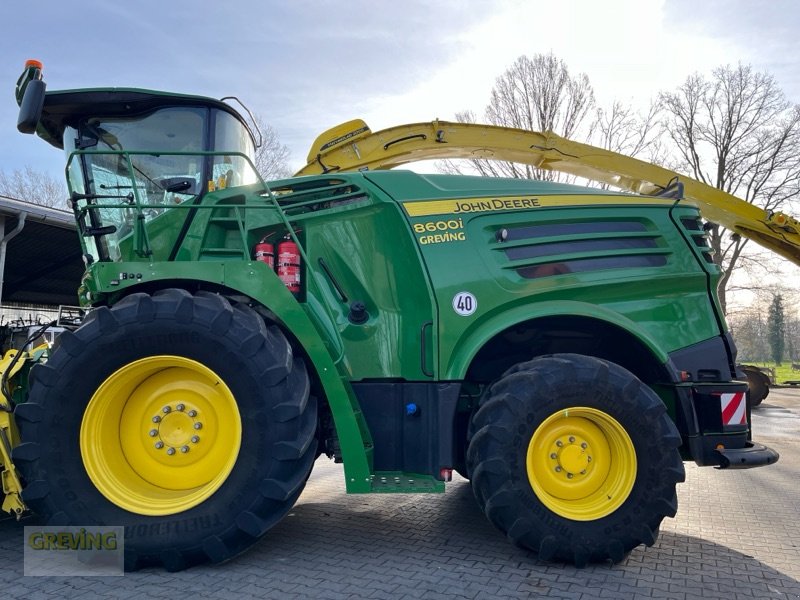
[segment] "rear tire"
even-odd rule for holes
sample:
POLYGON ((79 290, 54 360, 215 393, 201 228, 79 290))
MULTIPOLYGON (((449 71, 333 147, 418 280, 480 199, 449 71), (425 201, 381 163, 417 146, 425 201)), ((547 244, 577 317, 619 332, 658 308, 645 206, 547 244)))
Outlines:
POLYGON ((742 365, 741 367, 747 377, 749 398, 751 407, 759 406, 768 395, 770 390, 770 381, 768 376, 756 367, 748 365, 742 365))
POLYGON ((653 545, 657 537, 659 525, 665 516, 674 516, 677 509, 676 483, 684 480, 685 471, 677 449, 681 440, 659 397, 631 373, 610 362, 582 355, 564 354, 539 358, 514 366, 486 391, 472 423, 467 463, 477 501, 491 522, 516 544, 539 553, 541 558, 569 561, 579 566, 607 559, 618 561, 639 544, 653 545))
POLYGON ((76 333, 61 333, 48 362, 32 368, 29 401, 16 407, 23 443, 14 450, 14 459, 27 483, 21 495, 30 508, 50 525, 92 525, 125 526, 125 570, 159 564, 172 571, 210 560, 216 562, 227 560, 247 549, 289 511, 304 487, 316 455, 317 409, 303 361, 294 357, 286 337, 245 305, 232 305, 222 296, 171 289, 153 295, 133 294, 112 307, 95 309, 76 333), (167 489, 172 498, 165 501, 159 491, 167 489))

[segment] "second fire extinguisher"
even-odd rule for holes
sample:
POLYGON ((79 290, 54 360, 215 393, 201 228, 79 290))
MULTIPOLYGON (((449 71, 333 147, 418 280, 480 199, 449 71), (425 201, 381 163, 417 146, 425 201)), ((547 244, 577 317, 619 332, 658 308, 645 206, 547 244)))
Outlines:
POLYGON ((296 294, 300 292, 301 278, 301 259, 298 246, 292 241, 290 236, 287 234, 277 247, 277 272, 278 276, 291 293, 296 294))

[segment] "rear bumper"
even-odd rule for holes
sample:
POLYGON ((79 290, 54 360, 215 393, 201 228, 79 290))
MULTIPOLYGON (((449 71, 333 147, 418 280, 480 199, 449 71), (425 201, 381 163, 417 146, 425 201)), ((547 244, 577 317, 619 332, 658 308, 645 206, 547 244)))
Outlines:
POLYGON ((743 382, 732 381, 717 383, 694 383, 676 386, 678 394, 677 416, 678 426, 684 440, 683 456, 685 460, 692 460, 699 466, 712 466, 722 469, 741 469, 771 465, 779 460, 778 452, 751 440, 749 403, 744 402, 746 386, 743 382), (733 398, 738 398, 737 402, 727 402, 733 398))
POLYGON ((769 465, 778 461, 779 454, 766 446, 752 442, 751 421, 751 402, 746 381, 730 380, 731 362, 735 362, 736 350, 731 336, 729 332, 723 337, 716 337, 671 354, 671 365, 676 371, 674 412, 676 423, 683 439, 682 454, 685 460, 692 460, 699 466, 714 466, 719 469, 743 469, 769 465), (682 377, 677 378, 678 371, 682 377))
POLYGON ((748 442, 744 448, 732 449, 724 449, 716 450, 720 457, 721 461, 717 468, 722 469, 741 469, 757 467, 773 464, 779 460, 779 454, 775 451, 761 444, 748 442))

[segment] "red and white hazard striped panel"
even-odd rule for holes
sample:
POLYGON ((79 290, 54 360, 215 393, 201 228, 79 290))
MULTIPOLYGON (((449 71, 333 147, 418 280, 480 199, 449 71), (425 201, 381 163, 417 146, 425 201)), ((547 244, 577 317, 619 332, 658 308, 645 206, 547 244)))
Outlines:
POLYGON ((722 420, 722 426, 747 424, 745 391, 735 393, 724 393, 720 395, 721 404, 722 420))

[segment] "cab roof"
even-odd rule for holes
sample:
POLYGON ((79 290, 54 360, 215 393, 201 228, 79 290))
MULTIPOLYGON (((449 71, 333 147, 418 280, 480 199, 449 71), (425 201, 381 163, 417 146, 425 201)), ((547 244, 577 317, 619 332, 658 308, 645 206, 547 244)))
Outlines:
POLYGON ((63 132, 67 126, 74 126, 82 117, 122 117, 146 114, 161 107, 189 106, 215 108, 228 112, 247 126, 239 113, 225 102, 207 97, 133 88, 94 88, 90 89, 62 90, 50 91, 46 93, 41 117, 37 129, 37 135, 55 147, 63 150, 63 132))

